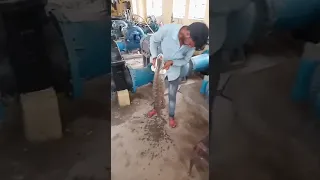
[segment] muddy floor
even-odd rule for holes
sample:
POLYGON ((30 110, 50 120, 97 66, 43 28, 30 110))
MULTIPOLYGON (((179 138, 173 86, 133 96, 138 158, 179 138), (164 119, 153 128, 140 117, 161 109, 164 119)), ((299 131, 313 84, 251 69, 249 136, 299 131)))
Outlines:
MULTIPOLYGON (((181 92, 178 92, 177 99, 176 119, 179 125, 174 129, 170 128, 167 121, 164 121, 156 117, 150 119, 146 117, 146 113, 152 108, 151 104, 152 102, 151 85, 139 88, 136 94, 132 95, 132 105, 120 108, 115 101, 112 105, 111 134, 111 164, 112 162, 111 178, 115 180, 131 179, 154 180, 164 180, 162 179, 172 180, 205 179, 207 172, 194 169, 193 176, 189 177, 187 174, 189 161, 193 146, 208 133, 208 120, 204 115, 197 111, 196 104, 190 104, 181 92)), ((199 93, 200 83, 198 87, 188 86, 181 87, 182 89, 195 88, 199 93)), ((164 120, 168 118, 166 109, 163 113, 164 120)))

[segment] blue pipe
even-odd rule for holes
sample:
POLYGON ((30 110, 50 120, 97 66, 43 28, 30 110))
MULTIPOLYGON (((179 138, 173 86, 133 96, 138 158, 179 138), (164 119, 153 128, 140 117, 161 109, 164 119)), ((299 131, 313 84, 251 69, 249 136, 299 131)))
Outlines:
POLYGON ((205 95, 207 90, 207 88, 209 85, 208 84, 208 80, 204 79, 202 82, 202 84, 200 90, 200 94, 201 94, 205 95))
POLYGON ((207 69, 209 66, 209 54, 208 54, 204 53, 206 54, 201 54, 197 56, 195 56, 191 58, 191 61, 193 65, 193 71, 198 72, 207 70, 207 69))
POLYGON ((146 66, 146 67, 138 69, 134 69, 130 67, 128 67, 131 76, 132 84, 132 92, 136 92, 137 88, 138 88, 151 82, 152 82, 154 76, 154 72, 151 69, 151 64, 150 64, 146 66))
POLYGON ((126 46, 125 42, 121 41, 116 41, 117 46, 120 52, 125 52, 126 50, 126 46))
MULTIPOLYGON (((129 72, 130 72, 132 83, 132 92, 136 92, 137 88, 138 88, 149 83, 153 81, 154 73, 151 69, 152 64, 150 62, 150 64, 143 68, 138 69, 134 69, 130 67, 128 67, 129 72)), ((209 66, 209 54, 203 54, 196 56, 192 57, 191 62, 193 65, 193 71, 195 71, 197 72, 206 70, 209 66)), ((201 91, 202 94, 206 94, 207 89, 209 82, 208 84, 208 79, 204 79, 203 84, 201 91)))

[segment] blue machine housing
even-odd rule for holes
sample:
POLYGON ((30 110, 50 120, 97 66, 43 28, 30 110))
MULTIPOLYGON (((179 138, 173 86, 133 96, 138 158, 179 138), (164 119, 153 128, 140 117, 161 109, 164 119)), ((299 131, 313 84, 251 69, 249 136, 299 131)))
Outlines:
POLYGON ((107 36, 106 32, 110 31, 110 25, 108 17, 100 14, 101 13, 89 13, 88 16, 83 17, 83 12, 70 12, 66 14, 56 9, 50 11, 51 16, 56 19, 58 28, 61 32, 63 37, 67 52, 70 65, 71 77, 73 89, 73 95, 75 98, 83 96, 83 81, 89 79, 111 73, 111 65, 110 54, 106 48, 110 46, 111 37, 107 36), (76 18, 78 17, 82 17, 82 19, 76 18))
POLYGON ((153 81, 154 73, 151 69, 151 64, 149 64, 149 65, 143 68, 138 69, 134 69, 130 67, 128 67, 131 76, 132 84, 132 92, 136 92, 137 88, 138 88, 149 83, 153 81))
POLYGON ((126 33, 125 38, 125 49, 128 51, 137 50, 135 49, 140 49, 140 42, 141 40, 145 35, 144 31, 138 26, 129 26, 126 33))
POLYGON ((116 41, 116 43, 120 52, 132 51, 133 50, 140 49, 140 42, 141 40, 145 35, 144 31, 138 26, 129 26, 125 35, 125 40, 120 40, 116 41))

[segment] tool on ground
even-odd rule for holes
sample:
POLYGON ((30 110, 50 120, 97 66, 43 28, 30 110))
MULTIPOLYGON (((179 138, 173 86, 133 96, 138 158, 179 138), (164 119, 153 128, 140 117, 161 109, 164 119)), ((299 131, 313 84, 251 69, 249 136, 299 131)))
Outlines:
POLYGON ((165 83, 164 81, 165 75, 166 70, 163 69, 164 63, 162 54, 159 54, 156 59, 155 64, 150 68, 155 72, 154 74, 153 87, 154 105, 154 109, 156 110, 157 114, 158 117, 164 120, 161 115, 161 110, 165 108, 166 106, 165 104, 166 102, 164 97, 165 83))

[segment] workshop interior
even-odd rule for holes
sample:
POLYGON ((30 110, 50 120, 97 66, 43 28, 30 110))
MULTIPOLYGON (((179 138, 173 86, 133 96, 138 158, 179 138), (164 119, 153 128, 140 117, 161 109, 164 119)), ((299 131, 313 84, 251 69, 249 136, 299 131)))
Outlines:
MULTIPOLYGON (((208 179, 209 125, 209 38, 204 46, 196 51, 184 68, 187 69, 186 77, 182 77, 182 82, 178 88, 176 99, 175 118, 178 124, 176 128, 170 128, 168 121, 169 117, 166 108, 161 113, 165 121, 156 117, 148 118, 146 114, 153 108, 153 104, 157 103, 153 96, 153 85, 155 74, 151 61, 150 42, 150 37, 162 27, 168 24, 179 24, 187 26, 195 22, 203 22, 209 27, 209 0, 193 1, 176 0, 146 1, 133 0, 123 5, 118 1, 114 1, 111 11, 112 24, 111 31, 112 44, 111 55, 111 94, 111 121, 117 124, 111 126, 111 173, 114 179, 139 179, 143 178, 154 179, 152 172, 157 174, 156 179, 177 179, 172 173, 172 168, 180 179, 194 176, 197 179, 208 179), (120 173, 125 170, 131 173, 126 174, 120 173), (178 165, 169 161, 178 161, 178 165), (141 166, 135 166, 134 162, 141 166)), ((166 106, 168 103, 168 88, 165 92, 166 106)))
POLYGON ((0 179, 40 180, 107 179, 123 180, 128 179, 179 180, 194 179, 198 180, 219 179, 319 179, 319 162, 320 74, 319 34, 320 2, 296 0, 242 0, 234 2, 230 0, 129 0, 25 0, 7 0, 0 3, 0 179), (154 74, 150 60, 150 37, 164 25, 174 23, 188 26, 194 22, 204 22, 209 28, 208 44, 193 55, 188 64, 188 72, 178 89, 177 98, 176 117, 179 124, 177 128, 170 129, 167 122, 147 118, 146 114, 152 107, 152 89, 154 74))

